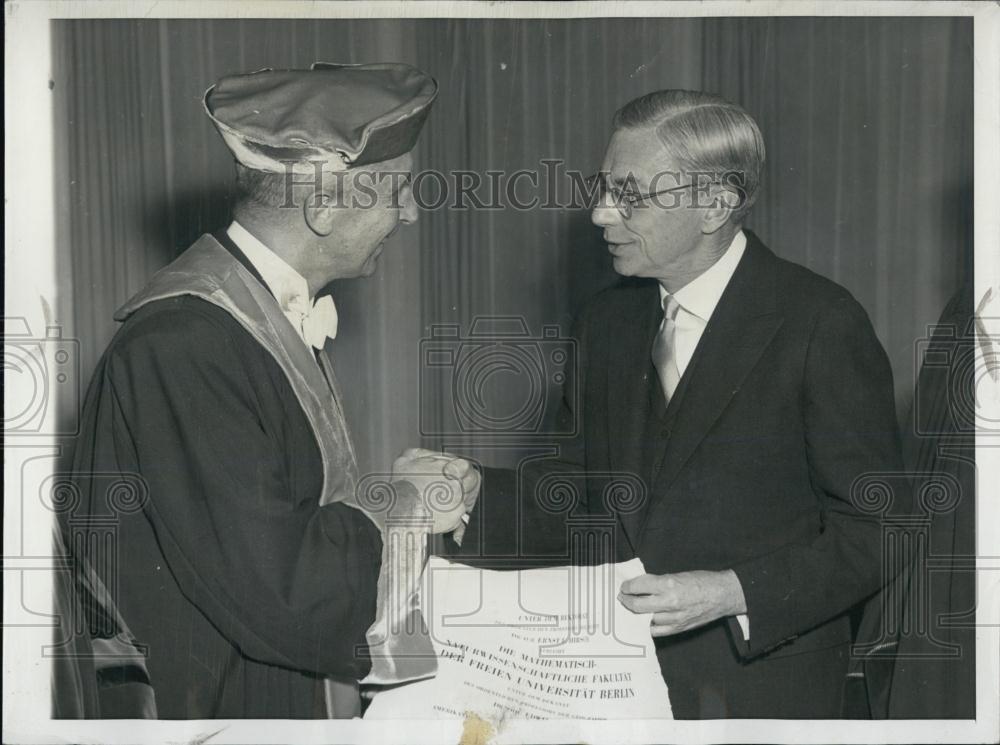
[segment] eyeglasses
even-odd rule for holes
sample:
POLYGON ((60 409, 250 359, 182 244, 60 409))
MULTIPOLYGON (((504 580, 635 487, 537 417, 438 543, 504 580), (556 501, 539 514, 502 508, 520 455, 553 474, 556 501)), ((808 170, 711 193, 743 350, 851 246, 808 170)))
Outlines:
POLYGON ((670 188, 648 193, 640 193, 608 184, 606 173, 598 172, 586 178, 585 183, 589 191, 597 187, 596 197, 598 204, 603 203, 605 196, 610 194, 616 207, 623 218, 628 219, 632 216, 632 212, 637 206, 654 197, 664 194, 681 190, 696 185, 694 182, 670 188))

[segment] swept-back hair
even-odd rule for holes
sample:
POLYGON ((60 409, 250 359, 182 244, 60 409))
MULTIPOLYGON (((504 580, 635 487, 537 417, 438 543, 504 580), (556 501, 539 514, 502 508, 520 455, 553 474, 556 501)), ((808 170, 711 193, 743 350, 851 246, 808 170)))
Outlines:
POLYGON ((731 219, 741 224, 755 202, 765 159, 765 147, 758 125, 745 110, 717 95, 705 92, 669 89, 649 93, 631 101, 617 111, 613 120, 614 129, 654 129, 664 146, 680 167, 693 172, 711 174, 740 195, 740 201, 731 219))

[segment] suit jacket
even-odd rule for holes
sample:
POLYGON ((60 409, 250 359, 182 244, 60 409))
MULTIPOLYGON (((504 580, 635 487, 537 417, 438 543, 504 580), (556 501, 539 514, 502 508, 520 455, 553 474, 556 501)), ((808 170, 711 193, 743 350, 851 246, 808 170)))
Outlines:
POLYGON ((708 325, 668 407, 649 355, 662 315, 656 281, 626 281, 596 296, 577 321, 578 368, 565 391, 562 426, 575 425, 576 435, 562 442, 559 459, 527 461, 515 473, 486 469, 483 491, 460 550, 467 560, 493 558, 492 566, 586 560, 608 560, 609 555, 571 556, 569 537, 574 516, 613 517, 613 554, 620 561, 637 555, 650 573, 734 569, 743 586, 751 626, 748 643, 733 617, 655 642, 675 717, 840 717, 851 635, 848 610, 877 590, 881 583, 881 514, 851 493, 856 478, 874 472, 898 472, 901 468, 891 369, 864 310, 845 289, 798 265, 778 258, 748 231, 748 246, 708 325), (552 497, 553 472, 580 479, 576 505, 552 497))

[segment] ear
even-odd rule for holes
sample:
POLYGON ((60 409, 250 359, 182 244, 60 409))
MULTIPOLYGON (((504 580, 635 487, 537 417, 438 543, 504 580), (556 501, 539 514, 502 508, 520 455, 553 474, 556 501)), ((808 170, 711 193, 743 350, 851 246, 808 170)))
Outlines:
POLYGON ((325 184, 323 189, 314 191, 309 197, 304 200, 303 209, 303 216, 306 224, 313 233, 322 237, 328 236, 333 232, 336 222, 336 214, 339 207, 343 191, 343 184, 335 179, 333 183, 325 184))
POLYGON ((710 197, 710 205, 702 213, 702 233, 711 234, 717 231, 729 222, 732 215, 740 205, 740 196, 735 189, 726 184, 717 184, 712 186, 710 197))

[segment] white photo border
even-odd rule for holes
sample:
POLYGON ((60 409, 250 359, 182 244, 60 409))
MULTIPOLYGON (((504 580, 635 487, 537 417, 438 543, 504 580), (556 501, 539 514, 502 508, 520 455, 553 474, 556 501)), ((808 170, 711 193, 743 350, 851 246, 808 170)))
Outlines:
MULTIPOLYGON (((57 294, 54 200, 38 196, 54 194, 58 185, 50 87, 51 51, 50 20, 65 18, 513 18, 785 16, 972 16, 974 21, 975 178, 975 298, 1000 290, 1000 212, 994 203, 1000 191, 1000 6, 991 2, 799 2, 708 0, 704 2, 392 2, 267 2, 259 0, 37 2, 28 0, 5 3, 5 299, 5 316, 23 317, 32 329, 49 326, 57 294)), ((405 744, 459 742, 463 723, 446 721, 274 720, 151 721, 50 720, 50 683, 48 662, 32 652, 50 643, 51 627, 23 622, 25 618, 51 616, 52 574, 48 559, 53 515, 34 500, 20 500, 20 473, 33 462, 54 457, 57 445, 38 436, 28 445, 4 442, 4 579, 3 742, 160 743, 210 740, 212 744, 368 742, 405 744)), ((509 724, 529 742, 828 743, 955 743, 996 742, 1000 736, 1000 526, 1000 461, 997 446, 981 435, 977 437, 977 561, 977 720, 800 721, 778 720, 659 721, 549 721, 509 724)), ((18 406, 9 390, 5 384, 5 407, 18 406)))

